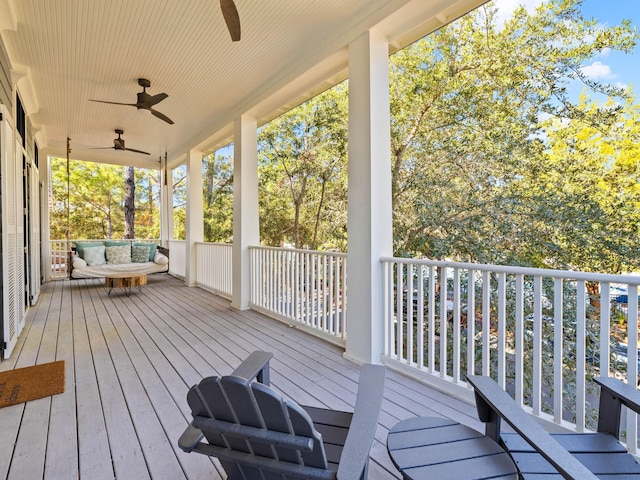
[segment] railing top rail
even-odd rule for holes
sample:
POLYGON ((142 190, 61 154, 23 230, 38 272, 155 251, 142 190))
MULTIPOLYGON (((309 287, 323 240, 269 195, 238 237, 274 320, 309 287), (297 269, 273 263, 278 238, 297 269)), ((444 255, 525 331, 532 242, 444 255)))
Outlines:
MULTIPOLYGON (((116 239, 110 238, 112 239, 104 238, 72 238, 67 241, 72 242, 99 241, 115 241, 144 242, 159 242, 159 239, 140 238, 130 239, 122 239, 120 238, 116 239)), ((66 242, 68 239, 50 239, 49 242, 66 242)))
POLYGON ((289 248, 281 247, 257 246, 249 246, 249 249, 264 250, 281 251, 302 253, 311 254, 325 255, 330 256, 345 257, 346 259, 347 254, 343 252, 333 252, 312 250, 300 249, 289 248))
POLYGON ((202 241, 204 242, 193 242, 197 245, 211 245, 228 247, 232 247, 234 245, 231 243, 211 242, 206 242, 202 241))
POLYGON ((635 275, 607 274, 535 268, 529 267, 508 266, 485 264, 481 264, 423 259, 388 257, 383 257, 379 260, 383 263, 398 263, 442 267, 501 273, 529 275, 562 279, 592 281, 604 283, 620 283, 632 285, 640 285, 640 276, 635 275))

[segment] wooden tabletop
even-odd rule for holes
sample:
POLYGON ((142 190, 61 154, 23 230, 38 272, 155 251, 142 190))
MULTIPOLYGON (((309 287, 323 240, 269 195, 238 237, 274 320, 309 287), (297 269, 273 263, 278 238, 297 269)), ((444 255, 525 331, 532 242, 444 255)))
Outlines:
POLYGON ((399 422, 388 432, 387 447, 392 461, 403 474, 403 479, 452 479, 461 480, 504 479, 518 480, 517 469, 510 457, 497 443, 475 430, 448 419, 436 417, 416 417, 399 422))
POLYGON ((146 273, 130 272, 125 272, 121 273, 112 273, 105 275, 105 278, 110 278, 114 279, 125 278, 146 277, 146 273))

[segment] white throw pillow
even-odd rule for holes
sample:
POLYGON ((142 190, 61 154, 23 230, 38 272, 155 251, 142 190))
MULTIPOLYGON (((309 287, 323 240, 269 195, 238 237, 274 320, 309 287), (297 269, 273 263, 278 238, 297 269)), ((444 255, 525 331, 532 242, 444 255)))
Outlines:
POLYGON ((75 256, 72 263, 74 269, 84 268, 87 267, 87 262, 78 256, 75 256))
POLYGON ((156 264, 163 265, 167 265, 169 262, 169 258, 166 256, 158 252, 157 251, 154 257, 154 261, 156 264))
POLYGON ((84 259, 88 266, 98 266, 106 264, 105 257, 105 246, 97 246, 95 247, 88 247, 84 249, 84 259))

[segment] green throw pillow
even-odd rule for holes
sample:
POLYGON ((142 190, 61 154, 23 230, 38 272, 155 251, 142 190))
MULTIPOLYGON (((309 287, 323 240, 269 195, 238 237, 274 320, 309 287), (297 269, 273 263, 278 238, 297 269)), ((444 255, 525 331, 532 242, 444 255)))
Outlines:
POLYGON ((119 241, 105 240, 104 243, 105 247, 120 246, 127 246, 131 245, 131 242, 125 241, 119 241))
POLYGON ((148 245, 133 245, 131 249, 131 263, 145 263, 149 261, 149 252, 152 246, 148 245))
POLYGON ((109 246, 105 247, 107 262, 107 264, 127 264, 131 263, 131 247, 127 244, 128 245, 116 246, 109 246))
POLYGON ((80 242, 75 242, 76 249, 78 253, 79 256, 84 259, 84 249, 88 247, 91 247, 102 246, 102 242, 98 241, 78 241, 80 242))
POLYGON ((144 242, 146 243, 135 243, 132 245, 137 246, 147 246, 151 247, 149 253, 148 261, 153 261, 158 245, 157 243, 150 243, 144 242))
POLYGON ((84 259, 88 266, 99 266, 105 264, 105 247, 101 245, 99 246, 84 247, 84 259))

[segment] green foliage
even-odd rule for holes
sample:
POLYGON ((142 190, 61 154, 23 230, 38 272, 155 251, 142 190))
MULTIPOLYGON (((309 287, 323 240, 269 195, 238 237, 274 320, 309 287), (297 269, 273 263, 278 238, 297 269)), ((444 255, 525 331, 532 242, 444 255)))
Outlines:
POLYGON ((186 239, 186 166, 182 165, 172 171, 173 189, 173 238, 177 240, 182 240, 186 239))
MULTIPOLYGON (((555 242, 558 218, 564 218, 564 239, 574 237, 570 229, 599 223, 610 239, 631 229, 618 230, 623 222, 602 217, 604 196, 592 197, 589 192, 578 193, 588 177, 620 184, 611 174, 603 178, 600 174, 611 163, 612 155, 591 158, 601 166, 585 169, 585 161, 578 155, 561 157, 558 146, 585 129, 591 129, 592 151, 607 150, 613 130, 620 136, 619 146, 625 145, 624 137, 631 132, 618 127, 631 119, 631 111, 616 104, 598 104, 587 95, 604 93, 624 102, 630 98, 627 91, 587 79, 581 72, 581 66, 607 48, 630 52, 638 37, 627 21, 620 26, 601 28, 595 20, 585 20, 580 13, 580 0, 548 1, 531 14, 521 8, 501 31, 496 25, 494 8, 488 4, 391 57, 392 159, 395 249, 397 254, 536 266, 570 266, 579 270, 593 267, 590 256, 594 249, 577 256, 585 242, 555 242), (544 195, 531 193, 541 173, 549 170, 562 165, 562 183, 576 194, 553 198, 555 183, 550 181, 544 195), (586 96, 579 102, 571 101, 566 87, 577 80, 583 82, 586 96)), ((635 205, 637 193, 628 188, 617 189, 621 204, 635 205)), ((599 261, 600 271, 619 271, 620 263, 599 261)), ((619 257, 629 253, 628 249, 619 250, 619 243, 612 248, 619 257)), ((636 226, 638 211, 634 212, 629 222, 636 226)), ((629 243, 639 242, 635 231, 629 243)), ((594 246, 602 237, 592 239, 594 246)), ((632 262, 640 262, 637 253, 632 262)))
POLYGON ((323 93, 272 121, 261 129, 259 135, 259 188, 261 239, 269 245, 291 244, 298 248, 341 250, 346 249, 346 220, 347 84, 343 83, 323 93))
POLYGON ((213 154, 203 158, 203 195, 204 217, 204 235, 205 241, 227 243, 232 241, 233 231, 233 159, 229 156, 213 154))
MULTIPOLYGON (((119 166, 92 163, 72 160, 70 164, 69 177, 69 221, 67 225, 67 180, 66 159, 55 158, 51 159, 51 183, 52 193, 50 219, 51 239, 65 239, 68 225, 70 238, 124 238, 124 168, 119 166)), ((147 169, 136 169, 137 196, 136 201, 136 231, 138 238, 158 238, 159 232, 157 178, 147 169)))

